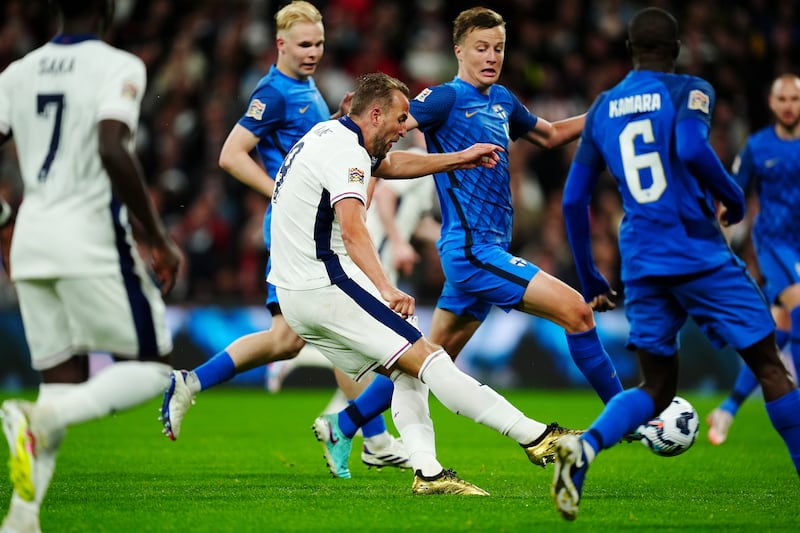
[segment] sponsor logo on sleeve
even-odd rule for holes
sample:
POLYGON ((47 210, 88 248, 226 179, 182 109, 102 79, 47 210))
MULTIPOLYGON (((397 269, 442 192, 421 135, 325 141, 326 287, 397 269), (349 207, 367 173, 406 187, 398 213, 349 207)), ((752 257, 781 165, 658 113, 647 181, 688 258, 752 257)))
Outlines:
POLYGON ((700 90, 696 89, 689 93, 688 105, 688 109, 700 111, 707 114, 709 114, 710 100, 709 96, 700 90))
POLYGON ((358 168, 350 168, 348 172, 348 183, 353 183, 364 184, 365 176, 365 172, 358 168))
POLYGON ((257 120, 261 120, 266 106, 258 99, 253 99, 250 104, 245 116, 256 119, 257 120))
POLYGON ((135 100, 139 92, 138 86, 134 83, 129 81, 123 84, 122 91, 122 97, 131 100, 135 100))
POLYGON ((430 88, 427 88, 423 90, 413 99, 420 102, 424 102, 425 100, 432 92, 430 88))

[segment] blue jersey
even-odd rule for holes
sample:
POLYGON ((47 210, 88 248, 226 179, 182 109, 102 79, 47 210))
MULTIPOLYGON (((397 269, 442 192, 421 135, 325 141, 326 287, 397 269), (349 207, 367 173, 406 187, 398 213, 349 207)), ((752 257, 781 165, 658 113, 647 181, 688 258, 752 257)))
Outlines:
MULTIPOLYGON (((491 86, 488 94, 483 94, 470 84, 457 78, 450 82, 424 90, 410 102, 410 114, 418 122, 420 130, 424 132, 428 151, 432 153, 454 152, 467 148, 477 142, 493 143, 507 149, 510 140, 514 140, 534 127, 538 119, 505 87, 498 85, 491 86)), ((479 244, 499 244, 507 248, 510 243, 513 214, 507 152, 501 152, 499 164, 493 169, 479 168, 435 174, 435 181, 442 212, 442 235, 438 245, 440 250, 469 247, 479 244)))
MULTIPOLYGON (((256 148, 268 175, 274 179, 278 170, 290 148, 317 123, 330 119, 329 110, 312 77, 304 81, 292 78, 282 73, 273 65, 265 76, 260 79, 250 98, 248 108, 244 116, 239 120, 239 124, 259 138, 256 148)), ((264 220, 264 236, 269 249, 269 222, 271 218, 271 203, 264 220)))
POLYGON ((714 103, 714 90, 705 80, 692 76, 646 71, 632 71, 615 87, 599 96, 589 111, 575 160, 594 170, 606 166, 617 182, 625 213, 620 228, 619 244, 622 261, 622 280, 626 282, 651 276, 670 276, 708 271, 731 260, 732 254, 716 220, 713 197, 677 156, 675 129, 680 121, 689 118, 699 120, 709 127, 714 103))
POLYGON ((734 166, 735 177, 744 190, 752 183, 758 194, 760 209, 753 231, 754 239, 758 245, 764 246, 776 243, 783 243, 800 250, 800 139, 784 140, 777 136, 773 125, 754 133, 748 140, 734 166))

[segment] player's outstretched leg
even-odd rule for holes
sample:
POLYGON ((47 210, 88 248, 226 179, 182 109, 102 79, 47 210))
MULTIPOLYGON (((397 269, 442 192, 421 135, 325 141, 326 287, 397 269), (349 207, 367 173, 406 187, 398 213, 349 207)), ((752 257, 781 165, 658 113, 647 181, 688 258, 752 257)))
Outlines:
POLYGON ((489 387, 481 384, 457 368, 448 354, 442 349, 429 355, 422 364, 419 379, 429 387, 431 392, 450 410, 496 430, 512 438, 521 445, 530 461, 539 466, 543 466, 554 461, 556 443, 564 436, 581 434, 580 431, 568 430, 555 423, 545 425, 526 416, 499 394, 489 387))

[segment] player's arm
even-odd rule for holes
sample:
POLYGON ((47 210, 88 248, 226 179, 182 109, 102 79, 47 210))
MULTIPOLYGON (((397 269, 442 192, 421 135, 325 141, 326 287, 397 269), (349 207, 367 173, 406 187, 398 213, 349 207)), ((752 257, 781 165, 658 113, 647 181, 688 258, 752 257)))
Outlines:
POLYGON ((488 143, 476 143, 468 148, 457 152, 429 154, 412 151, 397 150, 389 152, 374 172, 376 176, 387 178, 413 178, 460 169, 469 169, 478 167, 491 168, 495 167, 500 158, 498 152, 504 151, 502 147, 488 143))
POLYGON ((396 221, 397 209, 400 195, 390 186, 385 182, 379 182, 376 186, 373 195, 373 203, 385 232, 386 236, 392 247, 392 267, 406 276, 410 275, 414 266, 419 260, 419 256, 410 242, 403 238, 396 221))
POLYGON ((568 238, 585 301, 598 311, 613 309, 615 305, 613 300, 616 294, 610 287, 607 280, 598 270, 594 261, 591 246, 590 219, 589 210, 591 197, 598 181, 601 169, 596 166, 591 166, 576 160, 571 164, 563 194, 562 206, 568 238))
POLYGON ((577 139, 580 135, 584 126, 586 114, 582 114, 554 122, 550 122, 540 117, 538 119, 534 127, 521 137, 538 146, 548 149, 557 148, 577 139))
POLYGON ((348 197, 336 202, 334 207, 336 215, 340 225, 343 241, 348 254, 354 262, 367 276, 380 291, 382 298, 388 302, 390 308, 402 316, 409 316, 414 314, 415 308, 414 298, 393 286, 383 268, 365 223, 365 206, 358 198, 348 197))
POLYGON ((169 292, 174 284, 176 275, 181 261, 181 255, 178 247, 168 235, 158 215, 146 188, 142 171, 137 159, 127 148, 131 132, 125 123, 114 120, 101 120, 98 127, 99 141, 99 154, 110 179, 115 193, 139 222, 146 233, 152 253, 153 269, 159 282, 163 293, 169 292))
POLYGON ((220 167, 238 180, 267 197, 271 199, 274 189, 274 180, 270 178, 262 166, 251 157, 251 153, 260 139, 246 128, 237 123, 231 130, 222 147, 218 161, 220 167))
POLYGON ((745 200, 743 190, 727 172, 708 141, 709 126, 703 121, 690 117, 679 121, 676 126, 676 150, 678 158, 685 164, 695 178, 710 191, 715 198, 721 201, 727 209, 727 213, 724 217, 723 224, 735 224, 743 219, 745 211, 745 200))

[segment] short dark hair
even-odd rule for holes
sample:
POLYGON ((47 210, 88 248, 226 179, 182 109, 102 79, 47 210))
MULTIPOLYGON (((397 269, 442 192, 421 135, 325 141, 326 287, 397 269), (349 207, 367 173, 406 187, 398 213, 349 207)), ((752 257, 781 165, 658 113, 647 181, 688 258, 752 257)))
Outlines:
POLYGON ((404 94, 407 98, 410 94, 407 85, 393 77, 381 72, 363 74, 357 78, 353 95, 351 102, 350 111, 353 115, 359 115, 365 111, 373 103, 378 103, 382 109, 391 104, 393 92, 397 90, 404 94))
POLYGON ((454 21, 453 32, 453 44, 460 44, 468 33, 474 29, 489 29, 501 26, 505 27, 505 22, 501 15, 491 9, 483 7, 475 7, 461 12, 454 21))
POLYGON ((51 2, 65 18, 71 18, 96 12, 104 13, 108 12, 112 0, 51 0, 51 2))
POLYGON ((635 55, 643 53, 675 54, 678 47, 678 24, 676 20, 669 12, 657 7, 648 7, 638 12, 633 16, 628 25, 628 45, 631 51, 635 55))

